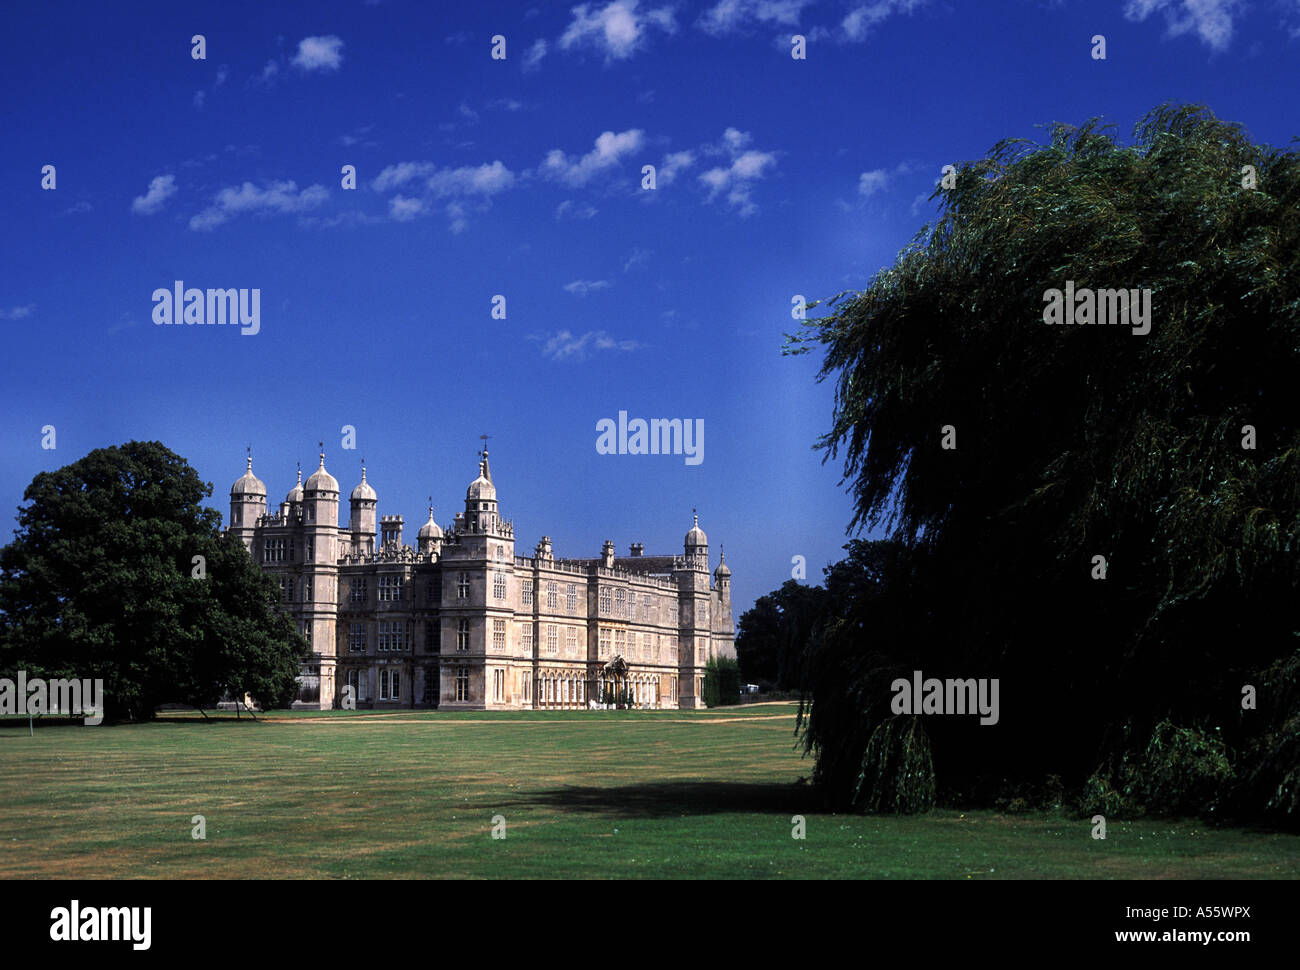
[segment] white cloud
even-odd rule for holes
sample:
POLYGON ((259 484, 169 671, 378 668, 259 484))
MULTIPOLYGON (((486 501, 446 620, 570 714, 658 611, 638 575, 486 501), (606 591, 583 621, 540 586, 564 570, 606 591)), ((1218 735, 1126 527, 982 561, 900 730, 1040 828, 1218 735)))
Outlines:
POLYGON ((712 148, 714 154, 722 150, 733 155, 748 145, 752 140, 752 133, 741 132, 734 128, 729 127, 723 132, 721 146, 712 148))
POLYGON ((599 212, 596 208, 585 202, 576 202, 572 200, 564 200, 557 207, 555 214, 556 220, 584 220, 592 218, 599 212))
POLYGON ((269 85, 273 83, 279 72, 279 64, 274 60, 268 60, 263 69, 260 75, 254 77, 254 82, 269 85))
POLYGON ((852 41, 860 41, 866 38, 872 29, 896 13, 910 13, 925 4, 926 0, 876 0, 874 2, 860 6, 852 10, 842 21, 840 25, 844 40, 852 41))
POLYGON ((464 230, 468 225, 465 207, 461 202, 453 201, 448 203, 445 210, 449 220, 449 230, 454 234, 458 234, 464 230))
POLYGON ((290 63, 304 71, 326 70, 330 71, 339 70, 342 61, 341 50, 344 42, 337 36, 310 36, 302 39, 299 43, 297 53, 290 63))
POLYGON ((464 196, 491 196, 510 188, 517 178, 504 164, 497 160, 477 166, 466 166, 454 169, 439 169, 431 162, 404 162, 384 168, 371 184, 375 191, 384 192, 403 185, 415 179, 420 179, 425 189, 435 197, 464 196))
POLYGON ((592 4, 584 3, 572 8, 573 18, 558 42, 560 48, 567 50, 576 47, 589 46, 605 54, 606 61, 627 59, 643 46, 646 37, 652 27, 670 34, 675 33, 676 25, 671 7, 640 10, 639 0, 614 0, 603 7, 594 10, 592 4))
POLYGON ((202 108, 206 98, 206 91, 200 90, 195 92, 193 99, 193 105, 197 108, 202 108))
POLYGON ((190 219, 189 226, 192 230, 201 231, 208 230, 225 223, 237 214, 262 212, 286 214, 307 212, 319 206, 328 198, 328 190, 322 185, 314 185, 299 191, 294 181, 273 182, 265 188, 258 188, 248 181, 237 187, 227 187, 218 192, 213 204, 190 219))
POLYGON ((374 147, 378 144, 372 140, 365 141, 365 136, 376 127, 373 124, 357 128, 353 132, 339 136, 339 140, 340 144, 350 147, 364 142, 365 147, 374 147))
POLYGON ((755 25, 770 26, 797 26, 803 8, 809 5, 813 0, 720 0, 700 17, 697 26, 707 33, 718 36, 739 32, 755 25))
POLYGON ((538 39, 525 53, 522 64, 523 71, 529 71, 537 68, 548 51, 548 47, 547 42, 543 39, 538 39))
POLYGON ((543 174, 576 187, 586 184, 596 174, 617 164, 624 156, 641 148, 644 140, 644 133, 638 128, 619 133, 607 131, 597 137, 593 150, 580 158, 575 160, 559 149, 553 149, 547 155, 541 166, 543 174))
POLYGON ((774 153, 745 149, 752 140, 751 135, 729 127, 724 133, 720 145, 706 147, 705 151, 710 154, 724 154, 730 157, 730 165, 715 167, 701 174, 699 178, 709 189, 709 202, 725 192, 727 202, 743 216, 753 215, 758 209, 751 197, 752 184, 776 164, 776 157, 774 153))
POLYGON ((460 196, 492 196, 508 189, 514 184, 516 177, 501 161, 497 160, 477 166, 466 166, 454 169, 434 170, 425 181, 428 188, 437 197, 460 196))
POLYGON ((1133 21, 1144 21, 1154 13, 1159 12, 1165 16, 1170 36, 1179 36, 1193 32, 1206 44, 1214 50, 1224 50, 1229 46, 1233 32, 1233 16, 1242 5, 1242 0, 1128 0, 1124 10, 1126 18, 1133 21))
POLYGON ((389 200, 390 216, 396 221, 410 221, 425 211, 425 204, 420 198, 406 197, 399 194, 389 200))
POLYGON ((618 340, 612 337, 605 331, 589 331, 578 336, 566 329, 545 338, 532 338, 545 340, 542 351, 544 356, 553 360, 583 360, 594 351, 616 350, 625 352, 639 349, 644 345, 634 340, 618 340))
POLYGON ((227 79, 229 75, 229 67, 226 65, 222 65, 218 68, 214 87, 220 87, 227 79))
POLYGON ((383 192, 401 185, 414 178, 426 176, 437 168, 430 162, 403 162, 384 168, 381 172, 372 182, 372 186, 376 192, 383 192))
POLYGON ((693 165, 696 160, 694 153, 690 151, 678 151, 665 156, 657 171, 657 184, 668 185, 674 181, 678 173, 693 165))
POLYGON ((624 262, 623 271, 625 274, 633 267, 647 263, 652 255, 652 251, 638 247, 634 247, 632 251, 624 262))
POLYGON ((607 288, 611 285, 609 281, 603 280, 590 281, 584 280, 577 280, 567 284, 563 287, 567 292, 581 297, 585 297, 591 292, 602 290, 607 288))
POLYGON ((168 199, 176 194, 175 178, 171 175, 161 175, 152 179, 145 195, 134 197, 131 208, 133 212, 145 215, 151 215, 161 210, 168 199))
POLYGON ((432 213, 437 200, 448 200, 445 208, 451 233, 459 233, 468 227, 469 201, 476 200, 480 211, 487 209, 493 196, 509 189, 517 182, 517 175, 497 160, 483 165, 441 169, 430 162, 404 162, 386 167, 371 183, 376 192, 384 192, 403 186, 409 186, 410 195, 397 194, 389 202, 390 216, 397 221, 407 221, 432 213))
POLYGON ((861 173, 859 177, 858 190, 860 195, 868 197, 885 188, 889 180, 889 174, 884 168, 861 173))
POLYGON ((35 304, 30 304, 26 305, 13 307, 7 310, 0 309, 0 319, 5 320, 19 320, 30 316, 35 309, 35 304))

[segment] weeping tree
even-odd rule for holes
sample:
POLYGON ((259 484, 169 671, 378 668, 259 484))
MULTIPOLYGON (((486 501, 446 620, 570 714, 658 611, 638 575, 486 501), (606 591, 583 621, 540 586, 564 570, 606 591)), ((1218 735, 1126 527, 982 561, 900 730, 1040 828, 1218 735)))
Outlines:
POLYGON ((889 685, 898 672, 922 669, 927 676, 1000 678, 1002 715, 994 728, 963 717, 930 717, 925 724, 940 797, 990 801, 1008 788, 1058 775, 1077 786, 1113 790, 1141 811, 1143 786, 1124 785, 1123 769, 1154 772, 1212 736, 1221 740, 1228 772, 1192 782, 1198 808, 1300 823, 1300 626, 1295 609, 1300 563, 1300 154, 1264 146, 1201 106, 1164 105, 1142 119, 1128 144, 1098 123, 1049 125, 1044 143, 1005 140, 936 189, 942 213, 863 289, 826 300, 828 313, 789 337, 786 353, 825 352, 819 380, 834 380, 832 427, 817 443, 827 461, 839 461, 855 504, 849 532, 878 528, 890 538, 889 551, 845 567, 845 608, 829 610, 805 654, 804 684, 811 705, 799 721, 829 800, 849 805, 859 794, 869 740, 888 715, 889 685), (1081 321, 1091 292, 1121 289, 1150 296, 1150 326, 1055 323, 1051 310, 1072 292, 1081 321))

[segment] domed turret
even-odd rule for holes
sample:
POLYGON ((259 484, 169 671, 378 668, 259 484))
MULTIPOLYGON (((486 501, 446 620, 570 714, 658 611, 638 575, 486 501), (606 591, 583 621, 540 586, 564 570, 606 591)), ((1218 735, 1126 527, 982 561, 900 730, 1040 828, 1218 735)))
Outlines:
POLYGON ((694 526, 686 533, 684 541, 684 553, 691 569, 705 572, 704 582, 707 586, 708 542, 707 536, 699 526, 698 514, 694 514, 694 526))
POLYGON ((497 526, 498 512, 497 493, 492 479, 487 451, 485 447, 480 454, 479 475, 467 488, 463 526, 467 534, 482 534, 493 530, 497 526))
POLYGON ((318 468, 308 479, 304 486, 305 492, 332 492, 337 494, 339 490, 338 482, 325 468, 325 459, 323 451, 320 455, 320 464, 318 468))
POLYGON ((242 496, 260 496, 264 498, 267 494, 265 484, 253 474, 251 454, 247 457, 247 469, 243 476, 232 485, 230 492, 231 497, 242 496))
POLYGON ((466 496, 467 501, 495 501, 497 497, 495 487, 492 481, 487 451, 483 450, 478 477, 469 484, 466 496))
POLYGON ((420 529, 417 537, 419 540, 432 539, 440 539, 444 536, 441 528, 437 525, 434 519, 434 510, 431 504, 429 508, 429 519, 420 529))
POLYGON ((300 464, 299 464, 297 476, 297 483, 286 496, 285 503, 299 503, 303 501, 304 496, 300 464))
POLYGON ((353 490, 350 497, 350 518, 349 527, 354 536, 352 541, 358 551, 368 552, 373 550, 377 518, 377 493, 367 481, 365 464, 363 458, 362 465, 361 481, 353 490))
POLYGON ((266 486, 252 472, 251 451, 249 452, 245 474, 232 485, 230 492, 230 527, 241 537, 247 548, 251 548, 254 528, 260 517, 266 513, 266 486))
POLYGON ((350 501, 377 501, 377 494, 371 485, 367 482, 365 465, 363 460, 362 469, 361 482, 351 491, 350 501))
POLYGON ((434 518, 434 509, 430 497, 429 519, 420 529, 417 536, 417 548, 420 553, 438 552, 444 535, 434 518))
MULTIPOLYGON (((335 527, 337 522, 339 499, 339 488, 337 480, 325 469, 325 459, 322 442, 319 467, 307 480, 303 487, 305 521, 322 527, 335 527)), ((317 549, 321 549, 328 542, 317 542, 317 549)))
POLYGON ((725 562, 725 551, 720 552, 720 561, 719 565, 714 572, 714 576, 720 583, 724 580, 729 580, 731 576, 731 571, 725 562))
POLYGON ((693 546, 700 546, 707 547, 708 543, 708 537, 699 526, 697 513, 695 514, 693 527, 688 532, 685 537, 684 543, 688 549, 693 546))

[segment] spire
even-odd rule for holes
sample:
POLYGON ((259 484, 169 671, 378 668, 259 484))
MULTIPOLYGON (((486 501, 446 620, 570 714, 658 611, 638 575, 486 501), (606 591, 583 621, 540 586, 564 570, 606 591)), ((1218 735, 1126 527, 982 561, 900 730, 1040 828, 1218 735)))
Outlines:
POLYGON ((361 469, 362 473, 361 477, 362 483, 366 483, 366 470, 364 456, 362 459, 361 469))
POLYGON ((429 496, 429 504, 428 508, 429 514, 429 522, 434 522, 434 507, 432 501, 432 496, 429 496))
POLYGON ((300 460, 297 464, 297 483, 300 487, 302 483, 301 468, 301 463, 300 460))
POLYGON ((483 446, 480 452, 480 475, 485 478, 488 482, 492 482, 492 480, 488 458, 489 454, 487 446, 487 441, 491 436, 487 434, 483 434, 479 436, 483 442, 483 446))
POLYGON ((317 443, 320 449, 319 459, 320 457, 320 468, 323 469, 325 462, 325 454, 323 450, 323 440, 317 443))

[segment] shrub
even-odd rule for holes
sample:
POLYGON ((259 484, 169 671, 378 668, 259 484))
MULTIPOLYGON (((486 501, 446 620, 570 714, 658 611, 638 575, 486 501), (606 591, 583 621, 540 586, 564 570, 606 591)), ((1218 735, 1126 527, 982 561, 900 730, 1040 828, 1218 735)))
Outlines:
POLYGON ((1234 778, 1223 741, 1217 734, 1197 728, 1183 728, 1165 720, 1157 724, 1139 765, 1126 765, 1123 773, 1125 798, 1146 813, 1161 815, 1194 814, 1213 811, 1221 795, 1234 778))
POLYGON ((718 656, 710 659, 706 665, 703 691, 705 703, 709 708, 739 703, 739 690, 741 682, 740 665, 734 657, 718 656))

